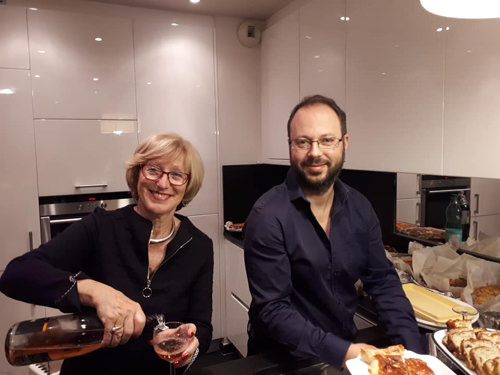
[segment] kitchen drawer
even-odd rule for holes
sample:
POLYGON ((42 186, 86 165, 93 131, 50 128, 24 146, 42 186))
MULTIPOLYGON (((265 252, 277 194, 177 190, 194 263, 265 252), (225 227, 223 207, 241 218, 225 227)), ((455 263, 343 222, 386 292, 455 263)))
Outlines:
POLYGON ((226 291, 227 295, 233 294, 242 301, 245 305, 250 306, 251 300, 251 295, 249 289, 244 260, 244 252, 242 248, 226 240, 225 242, 226 264, 226 291))
POLYGON ((227 337, 243 357, 247 357, 247 345, 248 337, 247 333, 248 315, 248 307, 233 294, 232 294, 227 298, 226 309, 226 322, 227 337))
POLYGON ((64 120, 35 120, 35 129, 36 155, 37 160, 39 196, 48 196, 125 191, 129 191, 125 178, 125 163, 132 155, 137 145, 137 121, 64 120))

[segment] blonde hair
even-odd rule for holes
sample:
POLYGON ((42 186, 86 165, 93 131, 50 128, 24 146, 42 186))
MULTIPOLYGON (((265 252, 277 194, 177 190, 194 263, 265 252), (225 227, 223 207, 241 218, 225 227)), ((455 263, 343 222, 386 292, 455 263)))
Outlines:
POLYGON ((184 156, 187 163, 190 175, 182 202, 183 207, 191 202, 201 188, 204 175, 204 167, 200 156, 198 152, 191 143, 178 135, 173 133, 166 133, 153 135, 144 140, 136 149, 132 157, 126 164, 126 180, 133 198, 138 201, 138 196, 137 187, 141 165, 152 159, 167 157, 173 160, 179 157, 184 156))

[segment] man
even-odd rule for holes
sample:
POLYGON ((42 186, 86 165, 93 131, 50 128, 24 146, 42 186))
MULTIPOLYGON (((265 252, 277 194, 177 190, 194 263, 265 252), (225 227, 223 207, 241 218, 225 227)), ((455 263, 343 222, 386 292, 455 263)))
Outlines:
POLYGON ((357 357, 365 343, 353 343, 357 332, 353 319, 357 298, 355 284, 359 278, 375 303, 379 319, 385 326, 388 338, 395 344, 402 344, 408 349, 421 353, 427 352, 425 341, 417 326, 412 307, 403 292, 399 278, 392 264, 385 256, 378 219, 368 200, 358 192, 337 179, 343 166, 345 153, 349 143, 345 114, 332 99, 317 95, 303 99, 293 110, 288 121, 289 150, 291 166, 285 182, 271 189, 256 202, 245 224, 245 260, 252 300, 249 315, 249 352, 263 351, 280 360, 299 358, 317 358, 341 369, 346 360, 357 357))

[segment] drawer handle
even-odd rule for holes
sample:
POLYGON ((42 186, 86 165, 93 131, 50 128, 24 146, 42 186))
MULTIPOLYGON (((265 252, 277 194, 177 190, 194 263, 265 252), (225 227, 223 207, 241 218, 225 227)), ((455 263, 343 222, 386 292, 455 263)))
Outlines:
POLYGON ((109 186, 108 185, 107 183, 101 183, 99 184, 84 184, 74 185, 75 189, 79 189, 92 188, 100 187, 104 188, 109 186))

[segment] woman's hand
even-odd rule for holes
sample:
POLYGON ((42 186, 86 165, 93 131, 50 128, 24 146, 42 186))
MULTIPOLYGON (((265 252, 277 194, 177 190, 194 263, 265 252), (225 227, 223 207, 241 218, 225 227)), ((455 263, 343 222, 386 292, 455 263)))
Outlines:
POLYGON ((89 279, 77 280, 77 285, 80 301, 83 305, 90 306, 95 308, 98 316, 104 326, 104 335, 101 344, 108 347, 115 347, 121 344, 125 344, 132 337, 138 337, 142 332, 145 326, 146 318, 141 306, 136 302, 127 297, 121 292, 105 284, 89 279))
POLYGON ((197 329, 195 325, 191 323, 184 324, 187 326, 189 335, 192 339, 189 345, 182 354, 181 358, 172 364, 176 367, 182 367, 186 366, 191 362, 192 358, 196 351, 199 345, 199 341, 195 335, 197 329))

